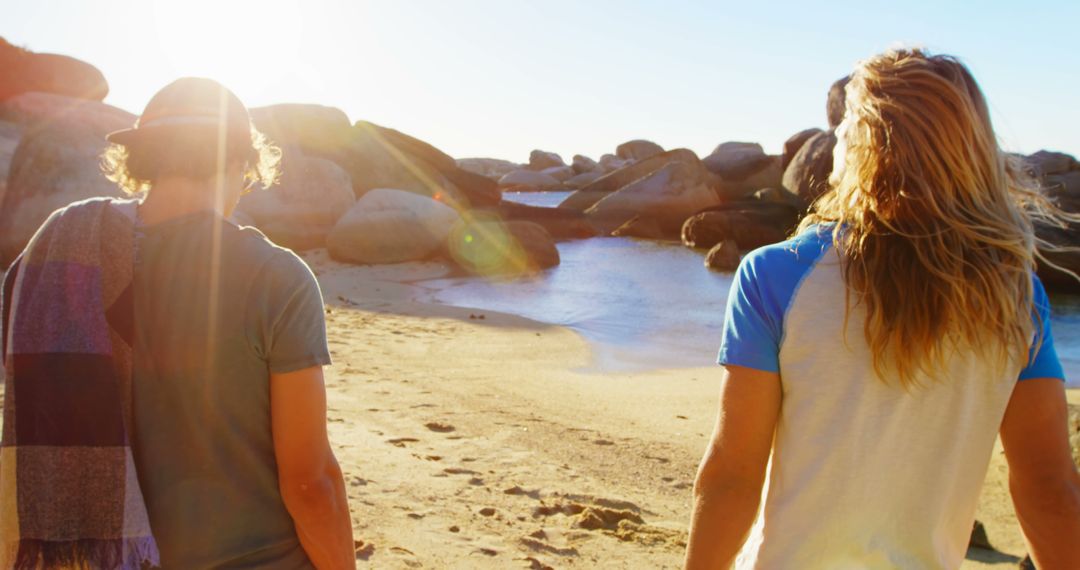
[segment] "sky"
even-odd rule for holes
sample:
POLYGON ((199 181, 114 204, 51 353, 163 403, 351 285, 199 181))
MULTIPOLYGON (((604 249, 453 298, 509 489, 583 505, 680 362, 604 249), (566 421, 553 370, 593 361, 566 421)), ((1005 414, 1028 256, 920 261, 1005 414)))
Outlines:
POLYGON ((286 102, 315 103, 339 107, 353 120, 365 119, 422 138, 456 157, 496 157, 525 163, 532 148, 597 158, 629 139, 646 138, 668 148, 687 147, 704 156, 723 141, 755 141, 777 154, 788 136, 805 128, 826 126, 825 105, 829 84, 850 71, 856 61, 896 45, 916 45, 959 56, 970 66, 988 98, 1002 147, 1025 154, 1044 148, 1080 155, 1080 45, 1076 41, 1080 1, 1048 0, 1034 8, 1016 0, 868 2, 745 1, 469 0, 263 0, 0 0, 0 37, 35 51, 68 54, 97 66, 111 83, 107 102, 137 114, 156 90, 179 76, 214 77, 235 91, 249 107, 286 102))

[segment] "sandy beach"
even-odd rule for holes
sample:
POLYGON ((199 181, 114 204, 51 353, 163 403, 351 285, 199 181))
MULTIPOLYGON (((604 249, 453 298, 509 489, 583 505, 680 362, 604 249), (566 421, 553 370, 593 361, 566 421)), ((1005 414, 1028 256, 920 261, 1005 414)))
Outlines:
MULTIPOLYGON (((694 472, 715 418, 719 371, 718 367, 638 372, 607 372, 590 367, 590 345, 577 333, 510 315, 416 302, 411 281, 438 277, 446 270, 434 263, 361 268, 334 263, 319 251, 304 256, 319 277, 327 303, 330 344, 335 362, 328 372, 331 437, 346 476, 360 560, 379 568, 675 568, 681 564, 694 472)), ((997 552, 972 549, 963 568, 1015 567, 1025 550, 1008 496, 1006 467, 999 449, 989 469, 978 513, 997 552)), ((1072 389, 1069 400, 1080 402, 1080 393, 1072 389)))

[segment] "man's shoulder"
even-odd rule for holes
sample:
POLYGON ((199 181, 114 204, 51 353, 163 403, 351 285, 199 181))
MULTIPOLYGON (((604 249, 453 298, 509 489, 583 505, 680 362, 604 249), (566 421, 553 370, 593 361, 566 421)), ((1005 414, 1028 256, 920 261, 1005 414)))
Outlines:
POLYGON ((255 227, 238 225, 232 222, 226 221, 227 230, 235 233, 239 254, 250 260, 254 260, 259 267, 259 277, 281 283, 314 280, 314 276, 309 267, 293 250, 279 246, 273 242, 255 227))

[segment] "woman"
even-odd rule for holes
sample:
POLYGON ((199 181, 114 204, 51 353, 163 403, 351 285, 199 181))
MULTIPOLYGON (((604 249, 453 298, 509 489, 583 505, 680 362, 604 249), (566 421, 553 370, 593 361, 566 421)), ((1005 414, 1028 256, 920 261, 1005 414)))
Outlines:
POLYGON ((151 99, 135 127, 111 134, 105 164, 108 175, 130 194, 146 193, 144 200, 87 200, 55 212, 37 233, 5 280, 4 318, 8 390, 5 405, 3 472, 0 476, 0 561, 22 568, 50 567, 137 568, 142 562, 169 568, 354 568, 351 524, 342 474, 328 443, 322 366, 329 363, 321 294, 310 269, 291 251, 277 247, 257 231, 227 221, 241 194, 252 182, 273 182, 279 153, 251 126, 247 110, 234 94, 210 79, 184 78, 165 87, 151 99))
POLYGON ((1039 568, 1080 568, 1080 484, 1067 439, 1063 374, 1054 349, 1046 294, 1035 275, 1034 219, 1071 220, 1027 187, 998 147, 983 95, 968 70, 953 57, 897 49, 859 63, 847 88, 846 117, 838 129, 831 192, 819 200, 792 240, 751 252, 741 263, 731 289, 719 362, 724 366, 719 419, 697 476, 687 568, 797 568, 957 568, 965 555, 978 497, 999 430, 1010 469, 1010 489, 1031 554, 1039 568))

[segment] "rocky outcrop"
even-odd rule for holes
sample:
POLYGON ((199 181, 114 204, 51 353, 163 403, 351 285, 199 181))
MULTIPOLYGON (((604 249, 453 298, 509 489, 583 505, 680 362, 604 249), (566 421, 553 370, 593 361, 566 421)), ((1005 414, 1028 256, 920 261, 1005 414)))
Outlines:
POLYGON ((507 174, 498 180, 498 186, 504 190, 511 191, 547 191, 562 189, 562 183, 547 173, 533 170, 518 170, 507 174))
POLYGON ((708 269, 719 271, 735 271, 738 267, 741 260, 739 247, 734 240, 726 240, 717 244, 709 250, 705 257, 704 264, 708 269))
POLYGON ((47 93, 32 92, 22 94, 0 102, 0 121, 6 121, 20 125, 23 129, 32 130, 41 128, 66 126, 83 130, 103 139, 106 134, 112 131, 129 128, 135 124, 136 116, 120 109, 100 102, 47 93))
POLYGON ((490 158, 467 158, 456 160, 458 166, 464 170, 478 174, 494 180, 497 180, 509 173, 523 168, 522 165, 505 160, 490 158))
POLYGON ((601 171, 591 171, 578 174, 564 182, 564 187, 574 190, 580 189, 594 182, 605 174, 601 171))
POLYGON ((719 187, 722 198, 726 200, 738 200, 763 188, 780 186, 783 173, 780 166, 780 157, 765 154, 760 144, 740 142, 727 142, 721 144, 707 157, 701 162, 713 173, 720 177, 722 183, 719 187))
POLYGON ((807 141, 823 131, 818 128, 809 128, 796 133, 787 139, 784 144, 781 156, 781 169, 785 170, 792 161, 794 157, 807 141))
POLYGON ((5 266, 19 254, 33 234, 52 212, 75 201, 101 196, 120 196, 121 192, 118 186, 105 178, 100 167, 100 156, 106 145, 106 141, 85 125, 56 124, 49 126, 40 126, 26 133, 19 142, 11 162, 7 180, 7 188, 0 203, 0 256, 5 266))
POLYGON ((721 205, 711 210, 698 213, 686 220, 682 227, 681 235, 684 245, 692 248, 707 249, 727 240, 734 241, 741 250, 750 250, 786 239, 798 221, 799 211, 795 208, 785 204, 747 200, 741 202, 721 205))
POLYGON ((339 153, 352 137, 352 126, 348 117, 344 112, 337 108, 312 104, 279 104, 251 109, 250 114, 253 123, 257 129, 279 145, 295 145, 312 155, 332 158, 339 153))
POLYGON ((532 222, 520 221, 503 222, 494 216, 477 216, 467 220, 464 219, 455 226, 448 241, 448 249, 452 260, 472 274, 488 276, 502 276, 528 274, 558 265, 560 261, 559 253, 552 238, 544 228, 532 222))
POLYGON ((539 150, 533 150, 530 154, 528 169, 540 171, 548 168, 566 165, 561 156, 555 153, 539 150))
POLYGON ((95 101, 102 101, 109 92, 108 84, 103 75, 96 67, 77 59, 57 54, 35 53, 23 48, 15 46, 0 37, 0 68, 3 72, 0 76, 0 101, 26 92, 42 92, 95 101))
POLYGON ((646 140, 637 139, 620 144, 616 149, 616 156, 624 160, 640 161, 650 158, 665 151, 659 144, 646 140))
MULTIPOLYGON (((1072 156, 1062 153, 1043 150, 1023 158, 1027 168, 1040 185, 1044 194, 1060 208, 1074 214, 1080 214, 1080 163, 1072 156)), ((1065 251, 1054 251, 1050 248, 1043 247, 1040 252, 1052 263, 1080 275, 1080 223, 1072 223, 1066 228, 1060 228, 1036 222, 1036 235, 1057 247, 1065 248, 1065 251)), ((1080 294, 1080 282, 1076 278, 1045 263, 1040 263, 1038 269, 1039 276, 1047 288, 1062 292, 1080 294)))
POLYGON ((333 258, 342 261, 363 264, 386 264, 426 259, 441 250, 459 216, 454 209, 429 197, 406 191, 390 189, 373 189, 362 196, 335 225, 326 237, 327 250, 333 258))
POLYGON ((510 201, 504 201, 496 208, 502 219, 509 221, 529 221, 544 227, 552 237, 558 240, 587 238, 597 236, 597 231, 582 212, 561 208, 552 208, 531 206, 510 201))
POLYGON ((558 206, 584 211, 609 194, 639 179, 645 177, 671 162, 680 162, 700 166, 700 161, 695 153, 687 149, 673 149, 645 160, 627 165, 620 169, 602 176, 569 196, 558 206))
POLYGON ((850 80, 850 76, 846 76, 835 81, 831 86, 828 94, 826 110, 829 128, 834 129, 842 122, 845 112, 845 106, 846 96, 845 89, 850 80))
POLYGON ((793 193, 806 203, 810 204, 823 194, 829 190, 828 179, 832 171, 833 159, 833 149, 836 143, 835 134, 831 131, 824 131, 813 136, 801 147, 785 170, 782 181, 785 188, 793 193))
POLYGON ((594 160, 586 156, 578 154, 572 158, 572 167, 575 173, 578 174, 592 172, 599 169, 599 164, 594 160))
POLYGON ((603 154, 598 163, 598 167, 602 172, 609 173, 623 168, 634 161, 625 160, 612 154, 603 154))
POLYGON ((356 200, 348 174, 334 162, 325 159, 305 156, 301 151, 289 149, 285 152, 282 164, 282 179, 269 189, 255 190, 241 198, 236 210, 250 217, 252 225, 256 226, 275 243, 298 251, 324 247, 327 235, 341 217, 350 210, 356 200))
POLYGON ((700 162, 685 162, 676 160, 668 162, 653 172, 626 185, 614 192, 606 195, 585 211, 601 232, 610 232, 637 216, 640 224, 649 221, 657 223, 662 233, 675 239, 684 221, 696 212, 717 204, 721 201, 711 185, 710 175, 700 162))

